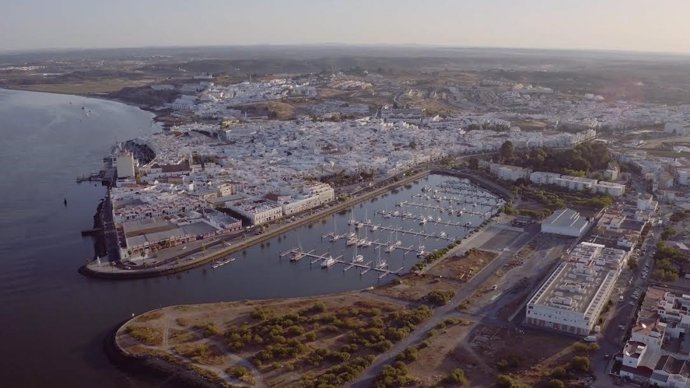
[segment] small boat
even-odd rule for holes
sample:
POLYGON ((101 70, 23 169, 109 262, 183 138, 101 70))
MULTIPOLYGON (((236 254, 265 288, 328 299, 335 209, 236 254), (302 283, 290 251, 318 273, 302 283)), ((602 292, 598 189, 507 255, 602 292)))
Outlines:
POLYGON ((384 260, 380 260, 380 261, 376 263, 376 268, 379 269, 383 269, 387 267, 388 265, 386 261, 384 260))
POLYGON ((425 225, 427 222, 426 218, 422 217, 422 218, 419 223, 421 224, 419 225, 425 225))
POLYGON ((447 236, 446 232, 441 232, 439 236, 442 238, 446 238, 447 236))
POLYGON ((371 230, 374 231, 378 230, 379 229, 379 225, 372 225, 371 230))
POLYGON ((234 259, 228 258, 225 259, 213 261, 215 262, 212 264, 212 268, 215 269, 219 268, 220 267, 233 261, 234 261, 234 259))
POLYGON ((398 211, 394 211, 393 214, 394 217, 396 217, 400 216, 400 212, 398 211))
POLYGON ((321 268, 328 268, 332 266, 336 263, 335 259, 329 256, 329 257, 324 260, 321 264, 321 268))
POLYGON ((390 245, 386 247, 385 251, 386 253, 390 253, 394 251, 396 247, 395 245, 390 245))

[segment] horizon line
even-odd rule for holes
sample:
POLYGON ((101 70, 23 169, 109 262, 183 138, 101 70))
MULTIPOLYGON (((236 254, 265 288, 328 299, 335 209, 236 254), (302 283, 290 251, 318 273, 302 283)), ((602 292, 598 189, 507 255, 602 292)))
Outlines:
POLYGON ((332 42, 322 42, 318 43, 265 43, 189 45, 154 45, 99 47, 65 47, 21 49, 0 49, 0 55, 16 55, 27 54, 56 53, 60 52, 64 53, 81 51, 122 50, 132 50, 155 49, 159 50, 170 49, 239 48, 301 47, 318 47, 329 46, 333 47, 372 48, 382 47, 387 48, 447 49, 483 50, 544 51, 592 52, 597 53, 618 53, 642 55, 653 55, 683 57, 690 57, 690 52, 672 51, 655 51, 609 48, 564 48, 542 47, 507 46, 468 46, 445 44, 401 43, 354 43, 332 42))

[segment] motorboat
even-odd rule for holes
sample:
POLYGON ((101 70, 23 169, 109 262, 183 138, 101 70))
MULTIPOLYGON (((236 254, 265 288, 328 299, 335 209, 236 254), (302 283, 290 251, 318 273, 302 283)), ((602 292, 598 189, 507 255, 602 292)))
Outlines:
POLYGON ((332 266, 336 263, 336 260, 330 256, 324 260, 321 264, 321 268, 328 268, 332 266))

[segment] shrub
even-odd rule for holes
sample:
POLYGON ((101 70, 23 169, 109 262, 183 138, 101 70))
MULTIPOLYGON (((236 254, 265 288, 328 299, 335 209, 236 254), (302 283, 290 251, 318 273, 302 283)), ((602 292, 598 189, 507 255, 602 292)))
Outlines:
POLYGON ((576 356, 572 358, 569 364, 569 369, 574 370, 572 371, 588 372, 590 369, 590 361, 588 357, 582 356, 576 356))
POLYGON ((564 382, 558 379, 553 379, 549 381, 546 386, 548 388, 564 388, 565 386, 564 382))
POLYGON ((457 368, 452 371, 450 375, 443 379, 442 383, 449 384, 463 386, 467 384, 467 379, 465 375, 463 370, 459 368, 457 368))
POLYGON ((561 367, 555 367, 551 372, 550 376, 555 379, 562 379, 567 377, 567 372, 565 368, 561 367))
POLYGON ((430 292, 424 297, 424 301, 432 305, 437 306, 441 306, 447 304, 454 295, 453 291, 439 291, 435 290, 430 292))
POLYGON ((402 352, 396 357, 396 360, 402 362, 409 363, 416 360, 418 356, 417 348, 413 346, 410 346, 402 352))

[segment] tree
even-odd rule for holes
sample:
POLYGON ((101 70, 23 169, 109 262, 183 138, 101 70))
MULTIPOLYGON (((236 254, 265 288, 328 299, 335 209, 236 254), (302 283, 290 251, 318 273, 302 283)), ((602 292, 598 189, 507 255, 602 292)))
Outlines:
POLYGON ((512 142, 508 140, 501 145, 500 152, 501 161, 503 162, 507 162, 511 161, 514 157, 514 146, 512 142))

